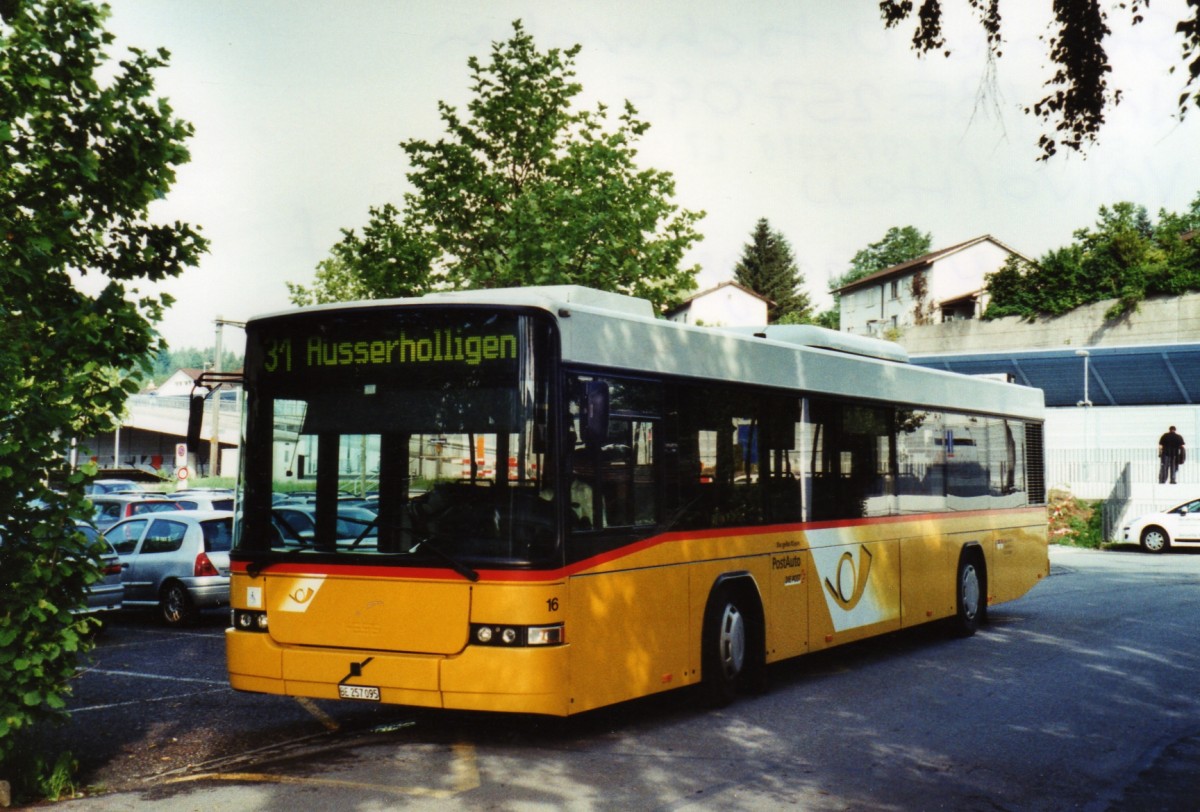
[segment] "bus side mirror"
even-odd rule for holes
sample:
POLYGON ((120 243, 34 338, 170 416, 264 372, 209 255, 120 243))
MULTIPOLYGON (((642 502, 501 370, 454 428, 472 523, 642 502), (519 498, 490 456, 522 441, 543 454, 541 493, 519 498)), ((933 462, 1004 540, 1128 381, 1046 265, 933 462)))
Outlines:
POLYGON ((603 381, 590 381, 586 383, 585 392, 586 409, 582 429, 584 442, 589 446, 596 447, 604 444, 608 436, 610 392, 608 383, 603 381))
POLYGON ((190 398, 189 405, 189 411, 186 442, 189 449, 197 449, 200 444, 200 436, 204 412, 205 396, 193 394, 190 398))

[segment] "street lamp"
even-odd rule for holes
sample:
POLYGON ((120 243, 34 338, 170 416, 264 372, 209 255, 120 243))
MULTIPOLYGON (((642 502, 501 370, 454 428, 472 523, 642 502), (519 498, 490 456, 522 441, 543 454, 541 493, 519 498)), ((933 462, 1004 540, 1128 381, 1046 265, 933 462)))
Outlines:
POLYGON ((1090 354, 1088 350, 1084 349, 1076 350, 1075 355, 1083 358, 1084 364, 1084 376, 1083 380, 1084 386, 1083 390, 1084 394, 1083 399, 1077 402, 1077 406, 1085 407, 1089 407, 1093 405, 1089 398, 1089 358, 1090 354))

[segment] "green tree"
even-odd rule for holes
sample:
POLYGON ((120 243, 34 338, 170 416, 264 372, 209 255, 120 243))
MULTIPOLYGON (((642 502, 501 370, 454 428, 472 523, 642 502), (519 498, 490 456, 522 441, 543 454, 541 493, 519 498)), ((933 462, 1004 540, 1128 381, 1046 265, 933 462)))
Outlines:
POLYGON ((68 438, 109 430, 139 378, 133 371, 158 341, 151 325, 169 300, 135 293, 135 284, 168 279, 196 262, 206 242, 186 224, 159 225, 148 220, 148 205, 164 196, 188 155, 184 145, 192 127, 174 117, 167 102, 153 97, 152 71, 166 64, 167 52, 133 51, 117 66, 106 55, 113 38, 103 27, 108 9, 83 0, 6 0, 0 6, 0 285, 0 568, 5 583, 0 598, 0 763, 9 763, 19 733, 28 733, 36 722, 61 716, 79 657, 90 645, 82 633, 88 624, 70 611, 83 605, 85 584, 97 577, 95 554, 73 530, 72 518, 90 515, 82 493, 82 471, 68 475, 62 491, 50 490, 68 438), (73 281, 80 276, 98 277, 105 285, 94 295, 82 292, 73 281))
POLYGON ((1154 234, 1154 240, 1163 253, 1165 260, 1160 273, 1151 279, 1149 286, 1151 290, 1168 295, 1178 295, 1185 292, 1200 290, 1200 193, 1191 202, 1189 209, 1181 213, 1176 213, 1160 210, 1154 234))
POLYGON ((301 306, 331 302, 413 296, 418 296, 432 289, 436 278, 433 273, 433 264, 437 256, 437 248, 423 231, 409 219, 404 218, 395 206, 387 204, 381 207, 370 207, 368 224, 363 228, 361 236, 352 229, 342 229, 343 238, 331 249, 330 256, 318 263, 315 283, 312 288, 287 282, 291 301, 301 306))
MULTIPOLYGON (((1053 0, 1054 21, 1050 35, 1041 37, 1048 45, 1052 73, 1045 83, 1046 96, 1025 107, 1025 112, 1042 120, 1045 130, 1038 140, 1043 161, 1055 154, 1060 146, 1079 151, 1097 140, 1107 110, 1121 101, 1121 91, 1108 85, 1112 67, 1105 44, 1111 32, 1103 0, 1053 0)), ((937 50, 949 55, 942 29, 942 0, 923 0, 917 10, 912 0, 880 0, 881 15, 889 29, 917 14, 917 24, 912 37, 912 47, 920 56, 937 50)), ((1192 105, 1200 108, 1200 1, 1188 0, 1191 13, 1175 25, 1181 39, 1180 61, 1187 73, 1177 104, 1181 119, 1192 105)), ((987 36, 989 68, 1002 54, 1004 40, 1001 29, 1000 0, 968 0, 987 36)), ((1128 13, 1131 26, 1141 22, 1150 5, 1149 0, 1125 0, 1115 5, 1128 13)))
POLYGON ((762 218, 756 223, 751 242, 744 246, 743 254, 734 269, 734 278, 736 282, 771 300, 768 311, 768 323, 806 323, 811 321, 812 309, 809 297, 802 289, 804 279, 795 261, 790 244, 779 232, 772 230, 766 218, 762 218))
MULTIPOLYGON (((473 96, 464 115, 444 101, 438 104, 446 135, 435 143, 414 138, 401 143, 412 167, 407 177, 415 191, 405 196, 403 212, 385 207, 372 215, 370 228, 397 236, 402 255, 391 258, 386 250, 365 261, 362 252, 333 251, 346 266, 326 270, 313 290, 292 288, 293 301, 320 301, 340 297, 342 289, 386 295, 435 287, 478 288, 554 284, 580 284, 647 298, 659 306, 674 304, 695 287, 696 267, 680 267, 684 253, 701 238, 694 227, 704 213, 685 210, 672 203, 674 180, 669 172, 638 167, 636 144, 650 127, 627 101, 611 128, 607 106, 578 110, 572 104, 583 88, 575 78, 574 61, 581 47, 540 51, 518 20, 508 41, 493 44, 490 61, 468 59, 473 96), (348 284, 348 275, 361 277, 362 289, 348 284)), ((345 231, 343 242, 361 239, 345 231)))
POLYGON ((1200 289, 1200 251, 1195 230, 1200 223, 1200 196, 1182 215, 1160 210, 1157 224, 1143 207, 1127 202, 1101 207, 1094 227, 1076 230, 1073 244, 1047 252, 1036 264, 1015 261, 987 278, 990 301, 985 317, 1059 315, 1086 304, 1115 299, 1105 316, 1111 319, 1130 315, 1146 296, 1179 294, 1200 289))
MULTIPOLYGON (((150 354, 142 361, 143 386, 147 380, 159 385, 180 369, 205 369, 212 361, 214 354, 214 347, 199 348, 193 347, 186 347, 176 350, 164 346, 150 354)), ((244 360, 243 356, 229 350, 223 350, 221 370, 228 371, 240 369, 244 360)))

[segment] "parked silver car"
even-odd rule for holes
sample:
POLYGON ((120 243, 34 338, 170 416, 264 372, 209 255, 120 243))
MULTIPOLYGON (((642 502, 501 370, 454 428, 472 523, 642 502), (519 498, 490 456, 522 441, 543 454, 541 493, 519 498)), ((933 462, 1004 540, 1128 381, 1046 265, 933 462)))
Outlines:
POLYGON ((232 541, 232 511, 175 511, 128 518, 114 525, 105 533, 117 551, 123 568, 122 577, 125 587, 125 606, 157 606, 164 621, 173 626, 191 622, 200 608, 228 605, 229 599, 229 552, 232 541))

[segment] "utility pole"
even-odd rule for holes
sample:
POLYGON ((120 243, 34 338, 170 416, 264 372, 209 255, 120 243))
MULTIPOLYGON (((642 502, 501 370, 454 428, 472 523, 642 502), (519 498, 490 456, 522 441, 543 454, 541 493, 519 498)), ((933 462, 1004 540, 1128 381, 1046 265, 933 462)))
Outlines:
MULTIPOLYGON (((212 431, 210 445, 210 476, 220 476, 220 410, 221 402, 220 383, 214 383, 211 393, 212 402, 211 407, 211 423, 212 431)), ((238 327, 245 327, 244 322, 226 320, 218 315, 215 320, 215 345, 212 371, 216 373, 223 372, 222 366, 223 344, 223 328, 227 325, 238 327)))

